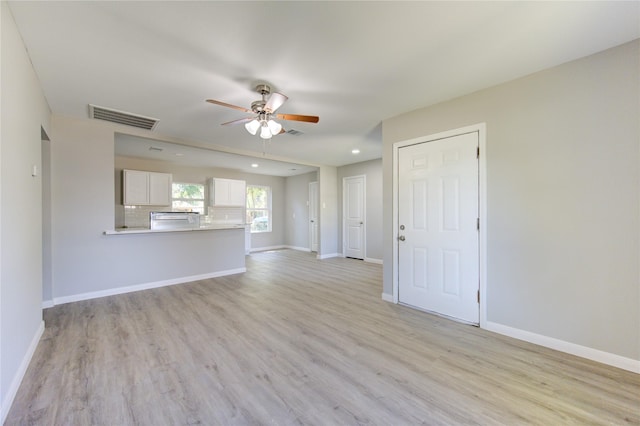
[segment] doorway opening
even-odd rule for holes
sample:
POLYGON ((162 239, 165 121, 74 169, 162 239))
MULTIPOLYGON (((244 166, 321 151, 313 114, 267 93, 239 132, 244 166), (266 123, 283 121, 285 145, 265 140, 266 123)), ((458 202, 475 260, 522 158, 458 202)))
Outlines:
POLYGON ((51 143, 50 139, 43 128, 41 128, 41 181, 42 187, 41 191, 42 203, 42 302, 43 308, 53 306, 53 289, 52 266, 52 226, 51 221, 52 216, 51 211, 52 207, 51 200, 51 143))

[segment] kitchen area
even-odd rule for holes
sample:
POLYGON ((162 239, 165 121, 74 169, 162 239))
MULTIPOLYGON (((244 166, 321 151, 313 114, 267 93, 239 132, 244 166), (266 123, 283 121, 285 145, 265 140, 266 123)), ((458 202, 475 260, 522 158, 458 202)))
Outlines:
POLYGON ((229 229, 240 229, 244 231, 244 252, 249 255, 251 248, 251 224, 246 222, 246 180, 208 177, 204 184, 192 183, 174 182, 172 173, 144 170, 121 169, 115 172, 121 178, 116 180, 116 194, 121 200, 116 205, 116 223, 113 230, 104 231, 106 235, 117 235, 164 232, 209 231, 229 229))

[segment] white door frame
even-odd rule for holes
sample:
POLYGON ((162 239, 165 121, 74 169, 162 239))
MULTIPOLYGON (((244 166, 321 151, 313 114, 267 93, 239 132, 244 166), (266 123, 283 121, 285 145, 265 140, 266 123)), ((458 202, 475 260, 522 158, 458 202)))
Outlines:
POLYGON ((309 231, 309 248, 310 252, 314 252, 318 253, 319 248, 318 237, 318 230, 319 226, 318 222, 319 218, 318 204, 319 198, 318 188, 318 184, 317 180, 312 182, 309 182, 308 187, 309 188, 308 192, 309 196, 308 203, 308 211, 309 221, 308 225, 309 231), (312 211, 315 206, 315 218, 312 218, 312 211), (313 246, 314 236, 314 232, 315 234, 316 246, 314 251, 314 244, 313 246), (313 186, 315 187, 315 191, 311 191, 313 186), (315 199, 311 199, 313 194, 315 195, 315 199))
POLYGON ((393 147, 392 204, 392 219, 393 223, 392 246, 392 280, 393 302, 398 304, 398 255, 399 251, 398 242, 398 197, 399 193, 398 186, 399 178, 398 161, 400 148, 408 146, 437 140, 474 132, 478 132, 479 154, 478 165, 479 169, 479 270, 480 314, 480 327, 485 328, 486 322, 486 301, 487 297, 486 280, 486 238, 487 234, 486 215, 486 123, 479 123, 473 125, 443 132, 394 143, 393 147))
POLYGON ((345 235, 346 223, 346 183, 348 179, 357 178, 362 178, 363 183, 362 190, 362 206, 363 210, 362 213, 363 225, 362 236, 363 234, 362 240, 363 260, 366 259, 366 240, 367 235, 366 228, 367 224, 366 217, 366 175, 357 175, 353 176, 343 177, 342 188, 342 257, 346 257, 346 233, 345 235))

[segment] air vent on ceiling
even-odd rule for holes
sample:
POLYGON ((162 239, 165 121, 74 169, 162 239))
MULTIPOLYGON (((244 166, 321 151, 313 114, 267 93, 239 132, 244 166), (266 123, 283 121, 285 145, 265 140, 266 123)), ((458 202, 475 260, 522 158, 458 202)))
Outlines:
POLYGON ((297 135, 303 134, 303 132, 294 129, 290 129, 285 132, 285 133, 296 136, 297 135))
POLYGON ((89 104, 89 118, 98 119, 111 122, 149 130, 154 130, 159 121, 158 119, 137 115, 126 112, 116 110, 89 104))

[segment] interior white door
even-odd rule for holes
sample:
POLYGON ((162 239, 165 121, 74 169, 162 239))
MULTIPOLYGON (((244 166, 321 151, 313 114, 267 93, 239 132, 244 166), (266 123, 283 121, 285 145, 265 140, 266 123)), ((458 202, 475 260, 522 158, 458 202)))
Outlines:
POLYGON ((479 214, 479 194, 478 133, 474 132, 429 142, 403 147, 398 150, 398 302, 472 323, 479 323, 479 238, 477 226, 479 214))
POLYGON ((310 249, 313 253, 318 251, 318 182, 310 182, 309 185, 309 233, 310 249))
POLYGON ((353 177, 348 177, 343 179, 343 238, 344 256, 359 259, 364 259, 365 252, 364 248, 365 234, 365 180, 364 176, 357 176, 353 177))

